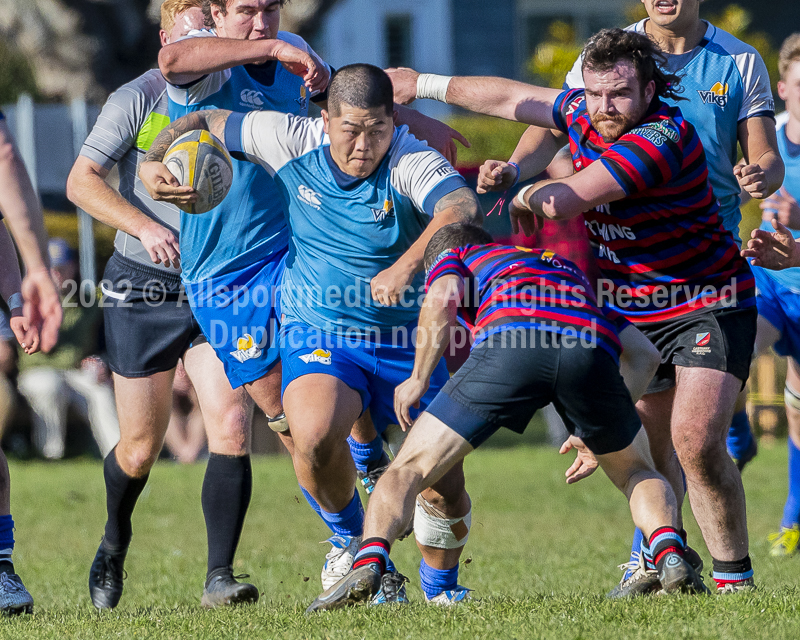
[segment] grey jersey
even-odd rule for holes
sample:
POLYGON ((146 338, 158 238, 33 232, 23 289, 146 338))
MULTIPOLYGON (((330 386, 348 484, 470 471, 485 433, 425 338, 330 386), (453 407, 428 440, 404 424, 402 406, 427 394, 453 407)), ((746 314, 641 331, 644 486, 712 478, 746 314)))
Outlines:
MULTIPOLYGON (((169 122, 166 82, 159 70, 151 70, 121 87, 109 97, 79 154, 110 170, 117 163, 120 177, 119 188, 120 194, 134 206, 153 219, 171 230, 177 237, 180 224, 180 211, 172 205, 155 201, 150 197, 137 174, 138 167, 156 137, 169 122)), ((115 239, 115 249, 124 256, 152 267, 175 273, 180 271, 175 268, 153 263, 143 245, 137 238, 119 230, 115 239)))

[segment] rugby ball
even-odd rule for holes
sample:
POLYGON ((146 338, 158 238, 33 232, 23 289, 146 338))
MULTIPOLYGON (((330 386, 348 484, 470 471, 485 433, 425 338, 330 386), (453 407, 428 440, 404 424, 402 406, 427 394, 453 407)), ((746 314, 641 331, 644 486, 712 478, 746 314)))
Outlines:
POLYGON ((171 172, 180 182, 182 186, 190 186, 194 188, 198 197, 197 202, 179 207, 184 211, 191 214, 201 214, 207 212, 220 204, 227 194, 231 186, 233 169, 230 155, 221 141, 206 130, 193 130, 181 136, 173 142, 165 154, 163 162, 171 172))

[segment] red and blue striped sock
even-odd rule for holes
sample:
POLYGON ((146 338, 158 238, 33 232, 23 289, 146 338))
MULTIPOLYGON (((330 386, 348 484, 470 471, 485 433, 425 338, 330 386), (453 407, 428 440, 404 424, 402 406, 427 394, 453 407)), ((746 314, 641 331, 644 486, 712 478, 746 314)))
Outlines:
POLYGON ((663 568, 663 563, 666 557, 669 553, 676 553, 682 557, 684 554, 684 541, 679 531, 673 527, 660 527, 651 534, 648 544, 655 568, 659 571, 663 568))
POLYGON ((381 570, 381 574, 386 573, 387 564, 389 561, 390 543, 385 539, 375 537, 364 540, 360 546, 353 563, 352 568, 353 570, 371 563, 375 563, 379 565, 381 570))

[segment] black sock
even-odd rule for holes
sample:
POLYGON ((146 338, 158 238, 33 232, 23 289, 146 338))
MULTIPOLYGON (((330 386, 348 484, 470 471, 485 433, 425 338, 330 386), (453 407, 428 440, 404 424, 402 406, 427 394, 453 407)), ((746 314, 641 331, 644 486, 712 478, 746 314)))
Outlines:
POLYGON ((131 517, 138 498, 147 483, 149 473, 140 478, 131 478, 119 467, 114 448, 104 460, 104 472, 107 500, 107 520, 105 528, 104 545, 111 548, 126 548, 130 543, 132 535, 131 517))
POLYGON ((753 571, 750 557, 748 555, 738 561, 723 561, 712 558, 712 564, 713 568, 712 577, 720 588, 729 583, 736 583, 751 579, 753 576, 753 571))
POLYGON ((648 545, 656 568, 660 573, 663 569, 667 556, 672 553, 676 553, 682 557, 684 554, 684 545, 683 540, 678 530, 669 526, 665 526, 657 529, 652 533, 648 545))
POLYGON ((202 489, 202 506, 206 524, 208 545, 208 577, 212 576, 216 570, 230 570, 238 544, 252 493, 252 473, 250 456, 232 456, 210 453, 202 489))

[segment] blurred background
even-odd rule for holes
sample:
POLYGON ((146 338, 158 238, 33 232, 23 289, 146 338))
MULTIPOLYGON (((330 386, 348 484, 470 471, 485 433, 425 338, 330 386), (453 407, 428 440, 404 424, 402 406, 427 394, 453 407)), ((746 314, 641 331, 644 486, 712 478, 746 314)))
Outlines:
MULTIPOLYGON (((114 230, 76 212, 65 196, 66 178, 80 147, 110 92, 155 65, 159 46, 158 21, 161 0, 0 0, 0 102, 46 210, 46 222, 50 236, 64 239, 83 281, 81 307, 91 308, 96 303, 96 282, 113 250, 114 230)), ((369 62, 383 67, 405 66, 448 75, 498 75, 559 88, 589 35, 606 26, 624 26, 647 16, 642 5, 634 0, 585 0, 573 3, 548 0, 290 0, 283 9, 281 28, 302 35, 334 68, 353 62, 369 62)), ((774 0, 767 5, 756 0, 708 0, 701 5, 701 16, 756 48, 767 63, 774 89, 777 78, 777 52, 781 42, 800 25, 800 1, 774 0)), ((511 154, 525 126, 458 112, 447 105, 428 101, 419 110, 450 123, 471 141, 472 149, 459 148, 459 170, 474 183, 479 165, 487 158, 506 160, 511 154)), ((771 356, 760 359, 753 372, 749 407, 753 424, 766 440, 786 433, 782 391, 785 363, 771 356)), ((173 445, 172 457, 189 462, 203 453, 190 387, 184 381, 176 392, 176 422, 187 433, 173 445)), ((4 444, 19 455, 45 455, 30 435, 34 419, 25 398, 18 394, 20 401, 3 434, 4 444)), ((69 418, 79 425, 69 429, 63 455, 98 450, 86 423, 81 431, 81 411, 72 410, 69 418)), ((102 333, 97 322, 92 343, 73 365, 90 368, 100 384, 106 384, 96 359, 85 364, 86 357, 102 359, 102 333)), ((487 218, 486 227, 500 240, 511 236, 506 212, 487 218)), ((753 201, 743 208, 742 238, 760 223, 760 211, 753 201)), ((16 384, 17 357, 0 348, 0 366, 16 384)), ((265 452, 277 450, 268 433, 257 427, 255 449, 265 452)), ((544 429, 539 422, 526 439, 545 439, 544 429)), ((481 202, 488 213, 498 197, 484 196, 481 202)), ((776 112, 783 110, 776 93, 776 112)), ((568 246, 555 249, 569 254, 568 246)))

